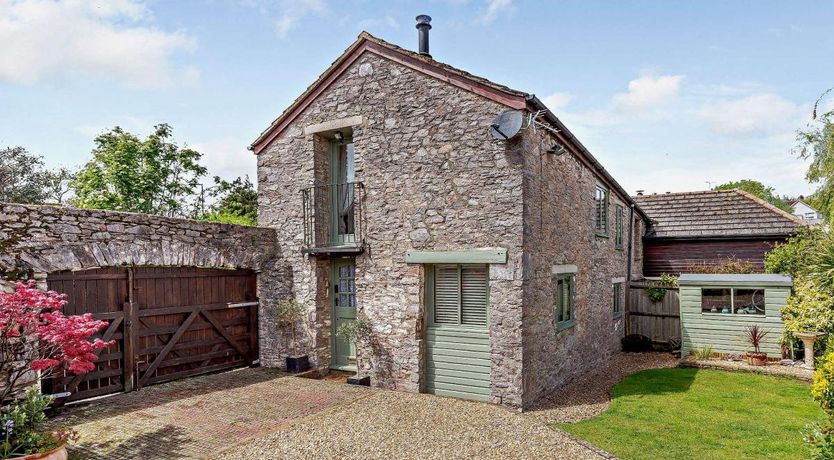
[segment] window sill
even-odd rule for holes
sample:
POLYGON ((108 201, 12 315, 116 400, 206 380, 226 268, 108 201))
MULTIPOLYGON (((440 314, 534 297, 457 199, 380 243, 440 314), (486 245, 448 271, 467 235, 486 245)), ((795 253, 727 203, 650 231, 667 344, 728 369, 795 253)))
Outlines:
POLYGON ((620 246, 621 247, 615 247, 616 250, 621 252, 624 251, 624 247, 620 246))
POLYGON ((601 238, 609 238, 609 234, 605 233, 595 233, 595 236, 601 238))
POLYGON ((616 320, 621 319, 623 316, 623 312, 616 312, 614 313, 613 314, 613 319, 616 320))
POLYGON ((765 318, 768 317, 764 314, 748 314, 732 313, 710 312, 701 312, 701 315, 705 316, 716 317, 737 317, 760 318, 765 318))
POLYGON ((559 332, 560 332, 571 328, 575 326, 576 322, 575 318, 570 320, 557 323, 557 324, 556 328, 558 333, 559 332))

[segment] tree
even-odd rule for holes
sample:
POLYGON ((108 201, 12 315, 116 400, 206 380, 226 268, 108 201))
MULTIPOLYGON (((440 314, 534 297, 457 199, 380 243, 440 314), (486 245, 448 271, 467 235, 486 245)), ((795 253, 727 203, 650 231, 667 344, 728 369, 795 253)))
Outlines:
POLYGON ((733 181, 716 186, 714 190, 726 190, 739 189, 749 193, 787 212, 791 212, 791 207, 777 195, 774 192, 774 188, 765 185, 758 181, 750 179, 741 179, 743 180, 733 181))
POLYGON ((53 170, 48 173, 46 185, 45 189, 47 194, 47 199, 63 205, 66 194, 70 192, 70 186, 75 177, 75 173, 64 167, 60 167, 60 168, 53 170))
POLYGON ((0 202, 29 203, 43 203, 49 197, 48 189, 49 173, 44 167, 43 159, 38 155, 30 153, 23 147, 8 147, 0 151, 0 202))
POLYGON ((808 125, 807 129, 798 131, 797 138, 799 145, 794 151, 801 159, 812 159, 806 174, 807 181, 818 185, 817 190, 809 198, 810 204, 820 211, 827 219, 834 214, 834 110, 823 113, 818 116, 818 110, 821 100, 834 89, 833 87, 823 93, 817 101, 814 108, 813 115, 814 123, 808 125))
MULTIPOLYGON (((258 209, 257 192, 247 176, 243 178, 239 177, 230 182, 214 176, 215 185, 208 194, 217 200, 215 204, 211 206, 210 211, 202 216, 204 220, 253 226, 257 224, 257 213, 258 209)), ((201 196, 201 201, 205 200, 201 196)))
POLYGON ((76 196, 74 202, 77 207, 137 212, 177 217, 192 216, 199 179, 206 174, 206 168, 198 163, 202 155, 193 149, 178 146, 172 139, 172 128, 165 123, 155 126, 153 133, 143 140, 117 126, 111 130, 98 136, 95 140, 92 159, 83 167, 72 182, 71 186, 76 196))

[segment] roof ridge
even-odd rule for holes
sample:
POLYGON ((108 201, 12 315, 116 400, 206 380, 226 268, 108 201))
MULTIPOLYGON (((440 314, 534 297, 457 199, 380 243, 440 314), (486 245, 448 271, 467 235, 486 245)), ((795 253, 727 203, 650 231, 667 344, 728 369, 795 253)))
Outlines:
POLYGON ((655 193, 649 194, 635 195, 632 197, 636 199, 653 198, 651 197, 657 198, 667 196, 693 195, 716 194, 721 194, 732 193, 733 189, 731 190, 703 190, 691 191, 675 192, 655 193))

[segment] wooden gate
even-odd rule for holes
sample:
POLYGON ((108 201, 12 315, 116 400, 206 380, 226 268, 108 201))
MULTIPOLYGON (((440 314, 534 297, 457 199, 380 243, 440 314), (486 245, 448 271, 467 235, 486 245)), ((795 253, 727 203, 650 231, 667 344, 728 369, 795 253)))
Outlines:
POLYGON ((632 283, 629 287, 626 305, 627 325, 627 334, 639 334, 649 337, 656 344, 668 345, 669 340, 673 338, 681 339, 680 319, 680 305, 678 288, 668 288, 664 297, 660 302, 652 302, 648 297, 646 289, 651 286, 641 283, 632 283))
POLYGON ((53 394, 71 393, 64 401, 73 401, 123 391, 132 391, 142 386, 251 364, 258 356, 256 276, 252 271, 193 268, 137 268, 108 268, 50 274, 46 280, 50 289, 67 294, 69 303, 63 308, 66 314, 92 313, 93 317, 110 323, 100 336, 104 340, 115 340, 114 345, 99 351, 96 370, 80 376, 65 373, 44 382, 45 392, 53 394))

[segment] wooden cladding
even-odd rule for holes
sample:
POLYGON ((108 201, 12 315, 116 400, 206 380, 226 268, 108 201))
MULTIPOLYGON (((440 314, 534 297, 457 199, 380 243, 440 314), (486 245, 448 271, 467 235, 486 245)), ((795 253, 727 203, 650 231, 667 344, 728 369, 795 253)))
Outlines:
POLYGON ((784 239, 709 240, 661 240, 645 239, 644 244, 644 254, 643 269, 645 277, 659 276, 664 273, 676 275, 687 272, 692 266, 709 265, 719 265, 731 259, 750 262, 756 268, 763 271, 765 254, 777 243, 785 242, 784 239))
POLYGON ((68 314, 91 313, 95 318, 111 322, 102 335, 103 340, 115 340, 114 345, 100 351, 96 370, 82 376, 61 375, 44 382, 45 391, 53 394, 67 392, 72 393, 66 400, 71 401, 122 391, 130 391, 142 386, 214 371, 249 365, 258 356, 256 277, 252 271, 191 268, 106 268, 72 272, 62 272, 48 275, 47 282, 50 289, 67 294, 69 303, 63 309, 68 314))

